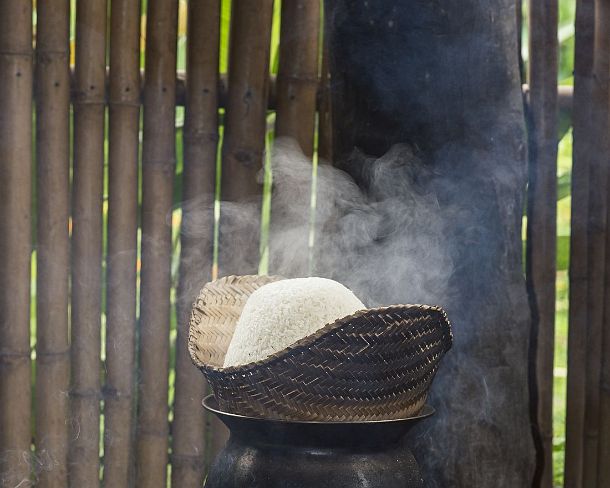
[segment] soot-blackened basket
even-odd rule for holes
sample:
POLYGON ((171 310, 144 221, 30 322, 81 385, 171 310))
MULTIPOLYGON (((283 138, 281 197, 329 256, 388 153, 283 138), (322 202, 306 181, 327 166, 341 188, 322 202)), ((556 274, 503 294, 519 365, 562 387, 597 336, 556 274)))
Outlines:
POLYGON ((190 320, 189 349, 192 359, 205 375, 222 411, 246 416, 285 419, 331 421, 381 420, 405 418, 417 415, 425 402, 427 393, 442 356, 452 346, 451 326, 445 313, 440 307, 422 305, 400 305, 364 310, 338 320, 263 360, 240 366, 223 368, 223 361, 240 315, 247 299, 257 288, 282 278, 263 276, 229 276, 207 284, 201 291, 194 304, 190 320))

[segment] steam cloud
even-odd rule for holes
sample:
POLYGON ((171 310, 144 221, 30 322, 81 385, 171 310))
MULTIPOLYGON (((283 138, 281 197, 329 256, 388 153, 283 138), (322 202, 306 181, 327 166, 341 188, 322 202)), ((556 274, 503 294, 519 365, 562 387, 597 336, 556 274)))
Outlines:
MULTIPOLYGON (((414 449, 430 488, 455 486, 455 480, 461 480, 469 486, 519 486, 525 469, 522 459, 506 459, 503 443, 508 442, 519 452, 532 452, 527 406, 527 379, 523 364, 527 349, 527 337, 522 333, 528 320, 525 293, 522 270, 513 264, 520 261, 518 246, 507 252, 505 242, 518 242, 522 207, 519 189, 524 187, 523 175, 508 155, 494 151, 474 155, 459 144, 448 144, 433 155, 421 157, 409 145, 397 144, 380 158, 369 157, 355 149, 351 156, 351 168, 359 168, 358 186, 348 174, 325 164, 317 166, 315 222, 310 224, 310 196, 311 164, 290 141, 279 140, 273 152, 273 197, 270 244, 270 273, 291 277, 313 275, 333 278, 349 286, 368 307, 401 303, 437 304, 446 309, 454 327, 455 345, 444 359, 431 389, 430 401, 438 413, 415 431, 414 449), (500 328, 497 321, 508 318, 516 325, 511 328, 500 328), (311 229, 316 234, 312 253, 309 246, 308 236, 311 229), (509 408, 519 417, 499 414, 509 408), (496 202, 502 202, 501 212, 496 202)), ((222 202, 221 225, 239 235, 239 227, 231 228, 231 223, 251 222, 252 205, 230 203, 228 222, 222 202)))
POLYGON ((356 150, 353 155, 361 166, 366 184, 362 190, 347 173, 326 164, 319 165, 317 170, 313 262, 307 267, 307 236, 309 232, 311 164, 288 139, 276 142, 273 157, 273 193, 270 271, 290 277, 312 274, 331 277, 345 283, 369 306, 408 303, 442 304, 447 293, 447 284, 453 268, 452 260, 443 241, 446 212, 440 217, 440 204, 429 182, 439 177, 421 162, 407 145, 397 145, 381 158, 370 158, 356 150))

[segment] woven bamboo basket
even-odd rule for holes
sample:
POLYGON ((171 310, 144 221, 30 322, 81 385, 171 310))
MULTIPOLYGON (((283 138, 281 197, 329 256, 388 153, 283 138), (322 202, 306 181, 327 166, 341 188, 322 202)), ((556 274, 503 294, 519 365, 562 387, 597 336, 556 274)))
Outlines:
POLYGON ((190 320, 189 349, 192 359, 206 377, 222 411, 247 416, 296 420, 341 421, 381 420, 405 418, 417 415, 425 403, 427 393, 442 356, 452 345, 451 326, 444 311, 440 307, 421 305, 400 305, 364 310, 338 320, 263 360, 240 366, 223 368, 224 358, 243 307, 250 294, 259 287, 282 278, 263 276, 229 276, 207 284, 201 291, 194 304, 190 320))

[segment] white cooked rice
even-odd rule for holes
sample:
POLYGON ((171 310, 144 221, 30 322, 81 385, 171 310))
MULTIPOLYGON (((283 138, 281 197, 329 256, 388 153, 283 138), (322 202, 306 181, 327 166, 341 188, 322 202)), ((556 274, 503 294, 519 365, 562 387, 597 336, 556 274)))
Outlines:
POLYGON ((285 348, 336 320, 366 308, 362 302, 347 288, 338 282, 323 278, 312 277, 283 280, 267 284, 258 289, 248 298, 240 317, 224 360, 224 367, 241 365, 263 359, 285 348))

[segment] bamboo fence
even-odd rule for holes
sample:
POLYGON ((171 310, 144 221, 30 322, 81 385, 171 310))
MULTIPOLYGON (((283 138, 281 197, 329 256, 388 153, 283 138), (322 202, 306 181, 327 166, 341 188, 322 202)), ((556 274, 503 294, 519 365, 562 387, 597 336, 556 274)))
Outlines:
MULTIPOLYGON (((145 13, 137 0, 79 0, 73 13, 67 0, 37 1, 35 38, 36 50, 33 57, 32 1, 7 0, 0 2, 0 342, 0 486, 61 486, 166 487, 170 465, 172 487, 200 487, 210 462, 226 440, 226 429, 201 409, 201 398, 210 391, 191 361, 185 348, 189 308, 201 285, 217 274, 257 272, 259 258, 263 167, 269 111, 276 110, 275 136, 294 138, 306 156, 332 162, 332 117, 328 52, 321 34, 320 4, 316 1, 290 0, 282 1, 278 75, 269 74, 274 0, 236 0, 232 1, 228 75, 219 73, 223 0, 188 1, 186 72, 177 70, 178 0, 148 0, 145 13), (173 294, 171 220, 181 217, 175 346, 169 329, 173 294), (176 108, 185 106, 182 176, 176 174, 176 108), (36 253, 35 353, 30 352, 31 250, 36 253), (75 64, 70 67, 70 15, 76 17, 75 64), (222 199, 219 228, 214 211, 218 180, 222 199), (214 258, 214 232, 219 232, 218 261, 214 258), (181 177, 182 194, 174 196, 175 178, 181 177), (104 181, 108 189, 107 224, 105 220, 104 181), (145 52, 145 72, 140 71, 142 46, 145 52), (222 175, 216 175, 219 153, 222 175), (168 392, 175 385, 173 405, 168 392)), ((526 92, 530 159, 526 272, 535 325, 532 335, 532 417, 540 444, 536 486, 551 488, 553 447, 552 406, 554 330, 558 111, 571 114, 574 134, 571 236, 565 486, 573 488, 610 487, 610 406, 610 237, 605 229, 610 216, 608 120, 610 53, 610 7, 606 0, 577 0, 575 90, 557 86, 557 2, 528 2, 529 55, 526 92)), ((270 246, 274 241, 274 211, 272 199, 270 246)), ((521 1, 515 1, 517 19, 521 14, 521 1)))
POLYGON ((106 312, 106 374, 103 392, 104 404, 104 465, 103 478, 105 486, 120 487, 130 486, 134 478, 133 455, 135 400, 135 362, 137 233, 140 101, 140 2, 131 0, 113 0, 111 4, 108 106, 109 110, 108 201, 106 312))
POLYGON ((557 95, 558 51, 557 31, 558 27, 558 1, 542 2, 529 1, 529 47, 530 59, 528 64, 529 100, 528 111, 529 133, 529 168, 527 238, 526 256, 528 289, 533 316, 532 345, 531 349, 535 366, 533 372, 537 388, 536 395, 535 416, 540 443, 536 477, 537 486, 548 488, 553 487, 553 376, 555 333, 556 234, 558 99, 557 95))

